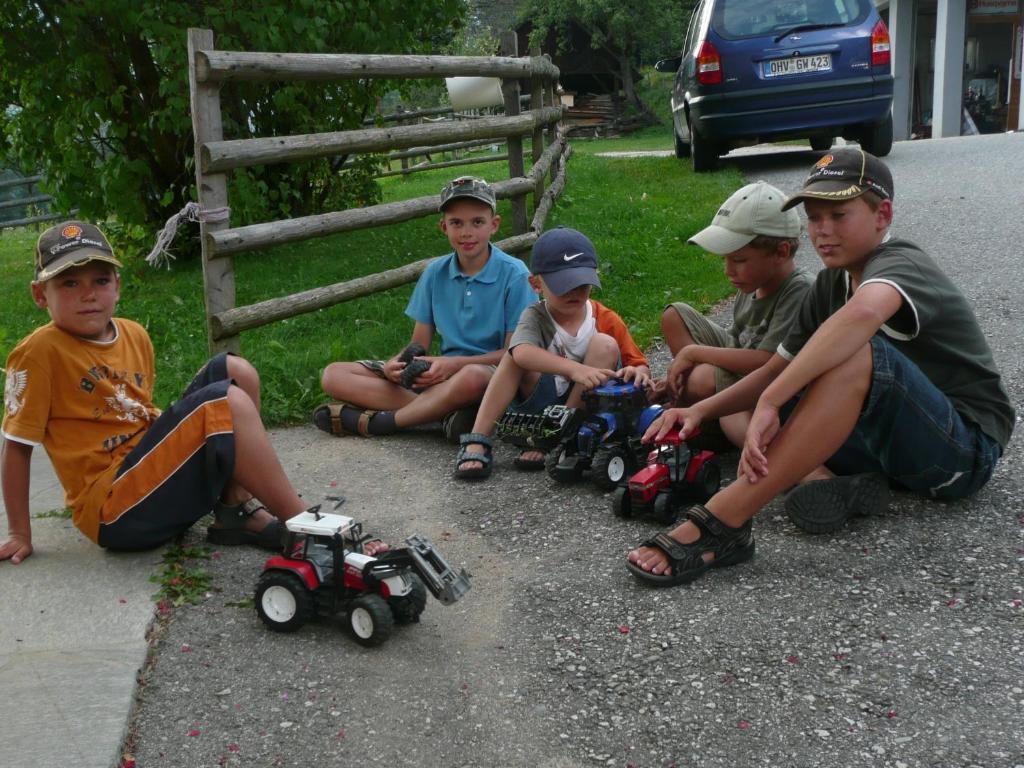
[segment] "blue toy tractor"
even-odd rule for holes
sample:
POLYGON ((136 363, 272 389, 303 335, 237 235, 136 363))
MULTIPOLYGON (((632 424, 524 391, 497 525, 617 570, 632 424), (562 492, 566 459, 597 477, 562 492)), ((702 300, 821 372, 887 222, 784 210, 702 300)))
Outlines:
POLYGON ((661 406, 648 404, 645 391, 634 384, 612 380, 583 394, 584 410, 579 427, 574 434, 567 435, 547 454, 546 467, 548 474, 559 483, 577 481, 588 469, 593 483, 602 490, 611 490, 643 465, 647 450, 640 448, 638 439, 661 412, 661 406))

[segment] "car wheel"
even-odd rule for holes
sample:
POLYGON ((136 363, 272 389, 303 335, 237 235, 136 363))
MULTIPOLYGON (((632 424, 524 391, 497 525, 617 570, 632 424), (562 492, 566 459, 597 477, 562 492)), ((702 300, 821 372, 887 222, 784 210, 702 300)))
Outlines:
POLYGON ((631 500, 628 488, 624 485, 617 488, 613 494, 612 505, 612 510, 614 515, 621 518, 628 518, 632 516, 631 500))
POLYGON ((259 578, 255 598, 255 606, 260 619, 272 630, 282 632, 291 632, 296 630, 313 617, 315 608, 313 595, 299 577, 294 574, 281 571, 267 571, 259 578))
POLYGON ((697 495, 699 503, 704 503, 717 493, 720 488, 721 482, 721 469, 719 463, 715 460, 709 460, 703 464, 695 479, 698 491, 697 495))
POLYGON ((676 518, 676 512, 671 502, 671 493, 667 491, 661 491, 656 495, 653 505, 652 516, 659 522, 666 525, 674 523, 676 518))
POLYGON ((865 151, 878 157, 884 157, 890 153, 893 141, 893 122, 891 112, 882 123, 865 126, 859 142, 865 151))
POLYGON ((408 573, 411 583, 411 590, 407 595, 390 598, 388 602, 392 612, 395 623, 400 625, 418 621, 426 606, 427 596, 426 588, 419 576, 413 573, 408 573))
POLYGON ((690 156, 690 145, 688 142, 684 142, 678 135, 674 128, 673 130, 675 156, 678 158, 683 159, 690 156))
POLYGON ((629 471, 629 458, 625 450, 617 445, 612 447, 599 449, 596 453, 591 464, 591 479, 598 488, 607 491, 613 490, 626 478, 629 471))
POLYGON ((714 141, 702 136, 693 129, 691 124, 690 129, 690 153, 693 172, 705 172, 717 170, 718 165, 718 149, 714 141))
POLYGON ((386 641, 391 635, 394 624, 394 619, 390 608, 381 596, 374 594, 365 594, 352 601, 348 614, 349 626, 356 641, 365 646, 376 646, 386 641))
POLYGON ((815 151, 828 151, 832 146, 835 138, 831 136, 812 136, 809 140, 811 149, 815 151))
POLYGON ((545 468, 549 476, 557 482, 570 483, 577 481, 582 477, 585 462, 580 460, 570 461, 573 457, 565 443, 562 443, 548 453, 545 459, 545 468))

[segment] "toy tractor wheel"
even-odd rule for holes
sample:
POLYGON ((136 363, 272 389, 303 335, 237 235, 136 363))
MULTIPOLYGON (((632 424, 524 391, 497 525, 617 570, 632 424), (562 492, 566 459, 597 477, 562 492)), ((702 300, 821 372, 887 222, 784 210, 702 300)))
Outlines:
POLYGON ((595 485, 601 489, 607 491, 615 489, 627 476, 630 470, 630 457, 625 449, 619 446, 613 446, 606 448, 602 448, 597 451, 592 461, 591 468, 591 478, 595 485))
POLYGON ((672 502, 670 492, 662 491, 657 494, 654 500, 652 515, 656 520, 663 524, 671 524, 675 522, 676 518, 676 510, 672 502))
POLYGON ((260 619, 272 630, 280 632, 291 632, 296 630, 312 618, 315 611, 313 595, 299 577, 294 574, 281 571, 267 571, 259 578, 255 598, 255 606, 260 619))
POLYGON ((698 499, 698 503, 704 503, 717 493, 720 488, 721 482, 721 468, 719 464, 716 460, 709 460, 703 464, 695 479, 698 499))
POLYGON ((628 487, 622 484, 614 491, 612 499, 612 511, 617 517, 624 518, 628 518, 632 516, 632 505, 628 487))
POLYGON ((355 599, 351 604, 348 614, 349 625, 356 641, 365 646, 374 646, 382 644, 390 637, 394 624, 394 618, 391 609, 381 596, 374 594, 365 594, 355 599))
POLYGON ((549 476, 558 482, 569 483, 577 481, 582 477, 583 469, 582 461, 572 461, 572 454, 564 441, 549 452, 545 459, 545 468, 549 476))
POLYGON ((392 612, 395 624, 406 624, 419 621, 420 615, 426 607, 427 597, 426 587, 418 575, 410 573, 411 585, 411 590, 407 595, 389 598, 388 603, 392 612))

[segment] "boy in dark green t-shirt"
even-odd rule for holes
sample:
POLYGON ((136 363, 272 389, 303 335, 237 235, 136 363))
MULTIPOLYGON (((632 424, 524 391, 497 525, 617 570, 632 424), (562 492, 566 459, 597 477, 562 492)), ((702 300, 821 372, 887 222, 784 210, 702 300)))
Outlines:
POLYGON ((888 238, 893 215, 891 173, 881 161, 857 148, 844 148, 822 157, 786 207, 803 202, 808 218, 808 235, 826 268, 819 274, 790 331, 770 361, 732 387, 687 409, 669 409, 644 437, 652 440, 679 424, 684 435, 705 419, 756 406, 744 443, 737 481, 686 514, 686 522, 671 531, 658 534, 630 553, 628 565, 637 577, 664 586, 690 581, 711 568, 737 564, 753 557, 752 517, 778 494, 800 482, 786 499, 786 512, 795 524, 810 532, 831 532, 842 526, 849 515, 881 512, 888 504, 889 483, 932 498, 959 498, 975 492, 988 481, 1011 435, 1015 416, 988 345, 967 300, 931 258, 910 242, 888 238), (783 426, 779 414, 794 407, 783 426))

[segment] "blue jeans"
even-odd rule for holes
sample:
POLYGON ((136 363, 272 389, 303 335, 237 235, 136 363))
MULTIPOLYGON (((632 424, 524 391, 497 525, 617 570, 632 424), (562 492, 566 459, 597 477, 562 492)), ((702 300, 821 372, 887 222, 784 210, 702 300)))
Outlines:
POLYGON ((851 435, 825 465, 839 476, 878 471, 908 490, 934 498, 960 498, 974 493, 988 481, 1002 452, 1002 447, 975 424, 964 421, 951 402, 922 372, 912 361, 880 334, 871 339, 873 367, 870 391, 851 435))

